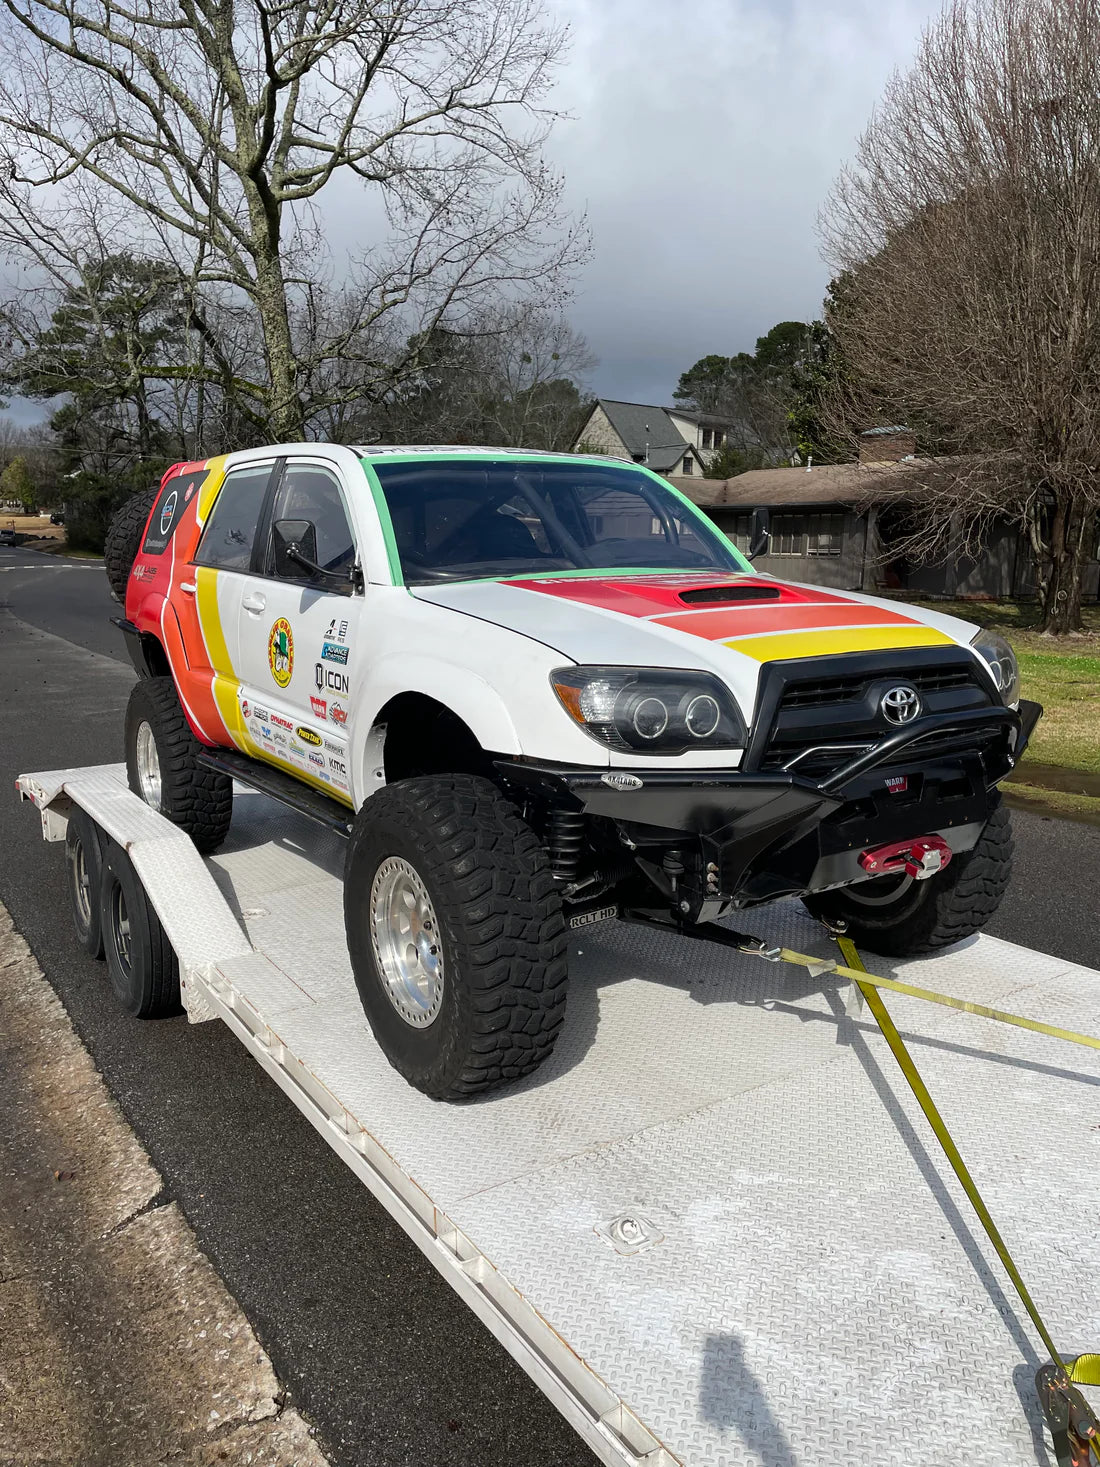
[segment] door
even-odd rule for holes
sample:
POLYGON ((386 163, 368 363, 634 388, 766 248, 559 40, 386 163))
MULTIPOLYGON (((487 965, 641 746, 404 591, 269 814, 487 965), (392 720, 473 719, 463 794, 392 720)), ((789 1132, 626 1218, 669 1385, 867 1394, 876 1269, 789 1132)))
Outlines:
POLYGON ((240 682, 238 632, 241 597, 252 566, 275 459, 243 465, 228 471, 206 523, 193 563, 185 568, 175 601, 189 669, 184 693, 209 738, 237 745, 250 753, 248 731, 241 718, 239 699, 240 682))
POLYGON ((243 580, 238 622, 239 654, 244 717, 252 738, 265 757, 288 768, 306 781, 351 804, 348 758, 349 699, 362 596, 354 592, 352 573, 358 557, 339 475, 329 466, 317 461, 288 459, 275 491, 262 555, 256 559, 256 571, 243 580), (280 575, 275 564, 274 527, 281 521, 309 522, 315 531, 317 573, 300 565, 284 565, 280 575))

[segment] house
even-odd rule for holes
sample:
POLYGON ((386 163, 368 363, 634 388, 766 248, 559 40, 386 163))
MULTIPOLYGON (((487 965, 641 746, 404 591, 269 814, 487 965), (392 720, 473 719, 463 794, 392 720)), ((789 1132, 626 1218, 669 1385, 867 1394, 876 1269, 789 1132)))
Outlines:
MULTIPOLYGON (((751 511, 758 506, 770 510, 771 534, 768 552, 753 563, 756 569, 798 581, 866 592, 901 591, 915 597, 958 599, 1007 599, 1035 595, 1033 566, 1028 545, 1018 526, 1006 519, 986 527, 981 552, 975 558, 955 552, 932 564, 891 552, 891 542, 899 539, 922 500, 922 486, 931 477, 952 473, 951 461, 915 458, 915 439, 910 429, 896 427, 869 430, 860 436, 860 461, 841 465, 752 470, 725 480, 672 478, 673 484, 702 508, 743 552, 748 548, 751 511)), ((1096 599, 1100 593, 1100 565, 1094 559, 1085 570, 1085 599, 1096 599)))
POLYGON ((725 440, 725 427, 720 420, 706 415, 651 405, 623 402, 601 398, 596 401, 577 434, 572 447, 573 451, 585 450, 641 463, 664 476, 701 477, 710 460, 725 440))

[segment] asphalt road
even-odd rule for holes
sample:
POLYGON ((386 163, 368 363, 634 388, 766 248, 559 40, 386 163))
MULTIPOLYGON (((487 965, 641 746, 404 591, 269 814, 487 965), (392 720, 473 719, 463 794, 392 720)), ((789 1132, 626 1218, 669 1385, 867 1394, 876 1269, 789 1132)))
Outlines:
MULTIPOLYGON (((595 1459, 376 1203, 220 1023, 189 1027, 183 1019, 139 1025, 121 1013, 110 996, 101 966, 84 956, 71 936, 61 851, 42 842, 35 813, 8 797, 0 797, 0 895, 68 1010, 78 1032, 211 1258, 250 1319, 295 1404, 313 1420, 335 1467, 468 1467, 504 1462, 510 1467, 590 1467, 595 1459)), ((119 633, 106 620, 116 610, 100 566, 0 548, 0 789, 23 771, 120 760, 124 707, 133 676, 119 633)), ((1016 814, 1017 858, 1012 887, 990 930, 1002 937, 1091 966, 1098 963, 1100 828, 1016 814)))

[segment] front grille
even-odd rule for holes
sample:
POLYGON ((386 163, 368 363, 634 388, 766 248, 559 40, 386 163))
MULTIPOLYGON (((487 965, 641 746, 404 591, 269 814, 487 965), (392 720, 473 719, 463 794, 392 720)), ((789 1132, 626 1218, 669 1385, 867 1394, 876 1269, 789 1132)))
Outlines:
POLYGON ((818 706, 854 701, 864 697, 870 685, 892 677, 913 687, 923 696, 953 689, 976 685, 970 670, 964 667, 939 669, 876 671, 873 676, 847 677, 843 676, 796 683, 787 688, 780 702, 780 710, 818 706))
MULTIPOLYGON (((766 734, 761 729, 753 754, 754 766, 763 771, 787 770, 799 776, 819 779, 832 773, 899 730, 884 716, 882 699, 893 686, 910 686, 918 692, 922 706, 920 718, 975 711, 994 705, 974 660, 960 648, 936 652, 915 650, 903 658, 895 654, 830 658, 827 666, 788 667, 768 675, 783 680, 773 696, 766 734)), ((908 765, 979 747, 983 740, 972 732, 948 731, 908 747, 891 762, 908 765)))

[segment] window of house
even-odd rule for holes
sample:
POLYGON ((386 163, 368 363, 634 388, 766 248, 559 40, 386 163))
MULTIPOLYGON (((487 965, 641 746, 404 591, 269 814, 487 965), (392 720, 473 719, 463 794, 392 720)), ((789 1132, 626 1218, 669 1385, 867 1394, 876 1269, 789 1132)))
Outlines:
POLYGON ((813 556, 839 555, 841 551, 843 527, 843 514, 835 512, 814 513, 808 517, 807 534, 807 554, 813 556))
POLYGON ((712 431, 704 428, 701 432, 701 445, 703 449, 709 449, 712 444, 712 431))
POLYGON ((773 556, 800 556, 804 554, 807 524, 807 516, 801 514, 785 513, 772 516, 769 553, 773 556))
POLYGON ((723 516, 721 520, 721 527, 726 535, 742 553, 747 554, 750 542, 751 522, 751 511, 728 516, 723 516))
POLYGON ((693 466, 691 458, 686 456, 683 461, 681 469, 681 473, 684 475, 691 475, 693 472, 693 466))
POLYGON ((632 456, 635 463, 644 463, 646 458, 645 452, 635 453, 632 456))
POLYGON ((718 449, 723 447, 725 443, 725 434, 719 430, 715 430, 713 434, 713 448, 718 449))
POLYGON ((254 540, 273 465, 268 464, 247 465, 231 471, 227 474, 209 519, 195 560, 197 564, 229 570, 248 571, 251 565, 254 540))

